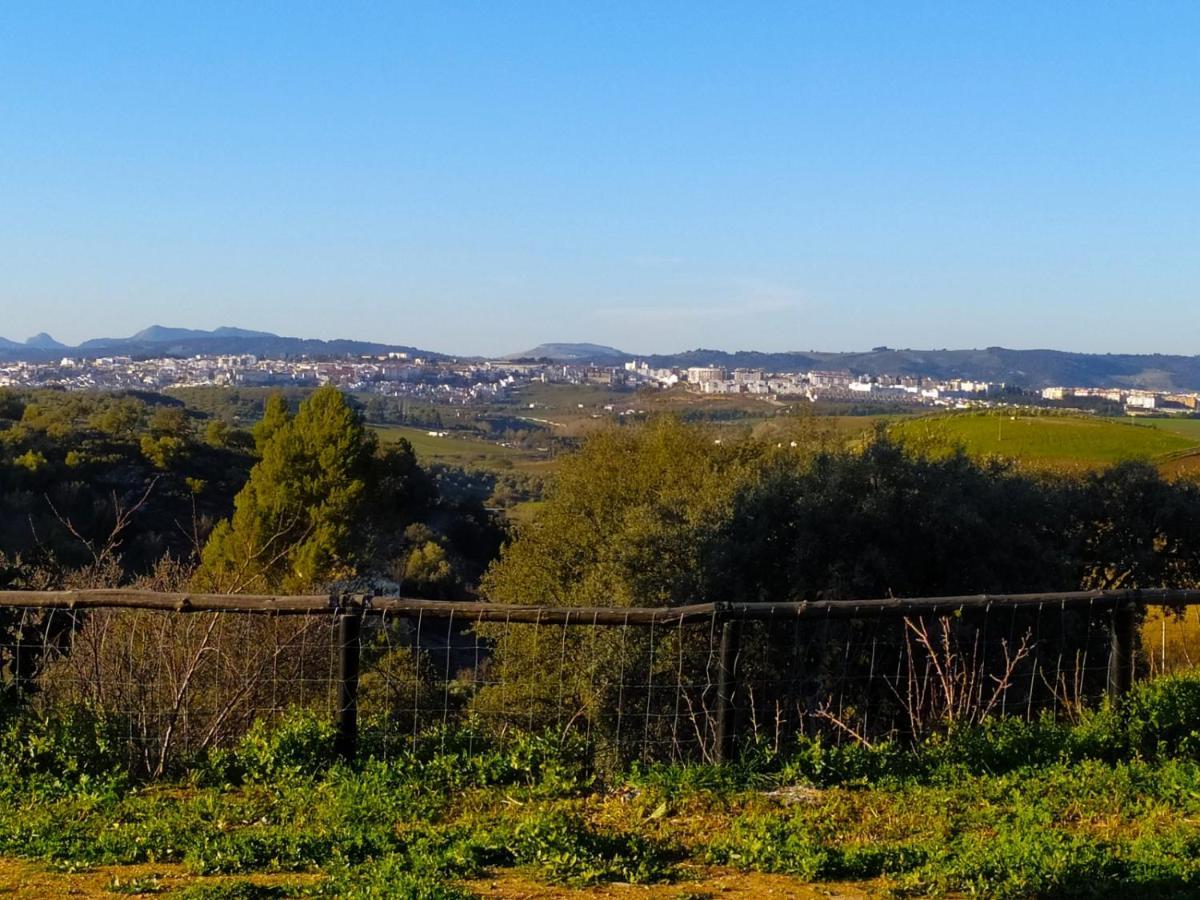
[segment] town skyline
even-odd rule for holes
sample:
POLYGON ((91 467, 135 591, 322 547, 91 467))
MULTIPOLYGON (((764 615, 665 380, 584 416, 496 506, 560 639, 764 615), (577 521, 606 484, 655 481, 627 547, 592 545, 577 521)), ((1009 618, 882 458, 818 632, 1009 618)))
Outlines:
POLYGON ((679 352, 637 354, 594 343, 552 343, 505 355, 481 356, 418 346, 336 339, 305 339, 227 326, 210 331, 154 325, 126 338, 99 338, 70 347, 42 332, 22 344, 0 336, 0 385, 102 389, 159 388, 183 384, 238 384, 277 385, 325 383, 321 371, 335 372, 334 384, 423 380, 432 370, 436 384, 443 368, 453 369, 451 382, 470 382, 480 370, 490 375, 511 366, 539 365, 554 375, 585 381, 617 372, 621 381, 668 387, 681 382, 706 382, 705 393, 790 393, 811 383, 812 374, 838 373, 837 388, 871 392, 884 387, 904 387, 914 396, 888 395, 892 401, 910 402, 921 389, 933 386, 942 392, 925 399, 936 401, 948 391, 958 393, 958 383, 980 384, 989 397, 1009 387, 1036 391, 1056 386, 1059 400, 1074 387, 1115 391, 1112 401, 1125 403, 1129 392, 1159 392, 1165 400, 1177 392, 1200 391, 1200 355, 1081 354, 1049 349, 1024 350, 992 346, 982 349, 916 349, 876 346, 868 351, 724 351, 705 347, 679 352), (729 372, 727 376, 696 376, 696 372, 729 372), (773 387, 767 386, 773 374, 785 377, 773 387))

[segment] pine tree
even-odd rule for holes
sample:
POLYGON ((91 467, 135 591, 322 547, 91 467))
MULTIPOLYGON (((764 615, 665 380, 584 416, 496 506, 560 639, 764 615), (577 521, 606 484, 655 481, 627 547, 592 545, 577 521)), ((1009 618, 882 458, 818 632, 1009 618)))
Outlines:
POLYGON ((307 399, 294 417, 289 416, 282 397, 272 397, 267 406, 268 417, 254 431, 261 457, 235 501, 234 516, 216 526, 204 549, 196 583, 203 589, 231 592, 299 591, 353 574, 368 550, 362 535, 376 441, 337 389, 324 386, 307 399))

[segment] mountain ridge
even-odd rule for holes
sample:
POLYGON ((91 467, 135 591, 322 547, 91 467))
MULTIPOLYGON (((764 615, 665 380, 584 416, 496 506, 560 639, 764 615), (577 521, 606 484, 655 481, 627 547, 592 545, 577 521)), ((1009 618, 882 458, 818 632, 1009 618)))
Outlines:
POLYGON ((269 332, 223 326, 211 331, 153 325, 125 338, 92 338, 73 347, 62 344, 43 332, 23 344, 0 337, 0 361, 50 362, 64 355, 85 359, 106 356, 184 356, 210 354, 227 355, 247 354, 265 357, 375 355, 394 352, 439 359, 447 355, 410 346, 343 339, 325 340, 282 336, 269 332))
POLYGON ((46 332, 41 332, 29 338, 24 342, 23 346, 33 349, 50 350, 61 350, 66 349, 66 345, 58 341, 46 332))
MULTIPOLYGON (((1020 350, 1001 347, 926 350, 877 347, 869 351, 731 351, 697 348, 676 353, 632 354, 610 346, 591 343, 548 342, 524 352, 496 358, 505 359, 544 359, 579 365, 591 363, 612 366, 639 359, 656 368, 718 365, 727 368, 761 368, 773 371, 843 370, 866 375, 907 375, 1002 382, 1030 388, 1054 385, 1089 387, 1105 386, 1162 390, 1200 390, 1200 357, 1166 354, 1095 354, 1047 349, 1020 350)), ((245 354, 263 357, 328 357, 370 355, 399 352, 431 359, 471 359, 475 357, 435 352, 410 346, 341 339, 326 340, 280 336, 272 333, 225 326, 209 331, 153 325, 127 338, 96 338, 70 348, 42 332, 22 344, 0 337, 0 361, 52 362, 61 357, 131 356, 135 357, 245 354)))
POLYGON ((630 355, 613 347, 591 343, 559 343, 542 343, 532 349, 521 353, 510 354, 502 358, 509 359, 545 359, 564 362, 583 361, 592 362, 602 359, 624 361, 634 358, 630 355))
POLYGON ((664 354, 631 354, 606 346, 602 355, 588 354, 589 344, 545 343, 527 353, 509 356, 538 358, 539 351, 549 348, 554 354, 543 354, 553 360, 611 365, 640 359, 652 368, 675 368, 716 365, 726 368, 765 369, 771 371, 845 370, 864 375, 907 375, 940 378, 960 378, 1008 383, 1032 389, 1056 385, 1088 387, 1106 386, 1163 390, 1200 390, 1200 356, 1161 354, 1097 354, 1047 349, 1018 350, 996 346, 968 349, 896 349, 881 346, 869 351, 727 351, 703 348, 664 354))

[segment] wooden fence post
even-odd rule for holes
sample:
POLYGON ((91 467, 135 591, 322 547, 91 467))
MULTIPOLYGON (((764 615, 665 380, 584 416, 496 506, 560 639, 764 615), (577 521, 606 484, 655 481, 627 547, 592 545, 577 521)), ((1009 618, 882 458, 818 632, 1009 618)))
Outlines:
POLYGON ((360 640, 363 611, 360 605, 349 608, 343 608, 337 613, 338 623, 338 692, 337 706, 338 710, 335 739, 335 752, 343 761, 352 762, 357 755, 358 733, 357 708, 360 659, 360 640))
POLYGON ((740 647, 741 621, 727 618, 723 623, 719 655, 717 693, 717 737, 716 758, 719 763, 733 762, 737 752, 736 729, 737 664, 740 647))
POLYGON ((1137 616, 1139 605, 1135 600, 1121 603, 1114 607, 1110 630, 1110 641, 1107 685, 1109 698, 1114 701, 1120 700, 1132 687, 1134 668, 1134 656, 1136 636, 1137 616))

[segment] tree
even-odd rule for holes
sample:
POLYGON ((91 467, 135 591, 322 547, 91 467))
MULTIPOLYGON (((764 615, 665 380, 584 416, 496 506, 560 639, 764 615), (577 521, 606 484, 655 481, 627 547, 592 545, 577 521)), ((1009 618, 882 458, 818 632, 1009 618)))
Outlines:
POLYGON ((1167 482, 1149 462, 1131 461, 1088 475, 1080 487, 1075 504, 1079 586, 1085 589, 1151 588, 1195 588, 1200 582, 1200 486, 1186 480, 1167 482))
POLYGON ((145 412, 145 405, 135 398, 113 399, 103 408, 95 413, 89 421, 92 426, 103 433, 118 438, 131 438, 136 434, 145 412))
POLYGON ((280 398, 272 397, 268 404, 269 422, 255 431, 261 457, 235 501, 234 516, 216 526, 203 552, 197 582, 204 587, 227 592, 292 591, 307 589, 325 581, 350 577, 369 552, 362 515, 368 499, 376 441, 336 388, 324 386, 302 403, 295 417, 288 416, 280 398))
MULTIPOLYGON (((644 427, 599 433, 564 464, 546 502, 488 572, 483 585, 489 599, 518 604, 668 606, 687 603, 828 600, 1071 589, 1078 585, 1075 535, 1092 516, 1077 513, 1079 490, 1070 482, 1030 477, 999 463, 977 463, 960 454, 932 459, 891 440, 882 432, 855 449, 815 449, 783 443, 711 437, 713 432, 664 418, 644 427)), ((672 692, 652 694, 648 684, 686 682, 703 687, 711 673, 712 635, 671 630, 656 634, 616 629, 595 635, 578 628, 548 642, 533 625, 480 629, 497 641, 490 682, 475 698, 480 711, 493 714, 520 708, 542 724, 575 717, 612 742, 641 739, 611 720, 616 706, 654 710, 645 727, 670 721, 681 700, 672 692), (586 667, 563 667, 563 659, 586 660, 586 667)), ((896 667, 898 644, 879 649, 855 637, 858 623, 822 623, 824 640, 807 641, 800 659, 794 629, 754 627, 743 636, 741 672, 748 681, 765 687, 755 694, 756 716, 771 718, 795 671, 806 672, 806 690, 821 692, 829 675, 896 667)), ((682 705, 704 713, 713 696, 700 688, 682 705)), ((861 677, 861 691, 881 690, 879 685, 861 677)))
POLYGON ((230 426, 223 419, 211 419, 205 427, 204 436, 204 442, 215 449, 223 449, 229 446, 231 434, 230 426))
POLYGON ((592 436, 578 453, 563 460, 547 500, 530 527, 523 528, 486 575, 483 588, 488 597, 499 602, 565 605, 671 605, 701 599, 704 564, 701 555, 704 536, 720 524, 738 487, 753 473, 753 460, 767 449, 757 444, 718 444, 701 428, 690 427, 673 418, 661 418, 642 428, 611 429, 592 436))
POLYGON ((150 417, 148 425, 150 431, 156 437, 173 437, 183 440, 190 436, 191 430, 186 410, 181 406, 158 406, 150 417))
POLYGON ((270 395, 265 403, 263 417, 255 426, 253 430, 253 436, 257 453, 262 456, 266 445, 276 433, 291 420, 291 414, 285 396, 277 392, 270 395))
POLYGON ((462 591, 452 565, 444 548, 437 542, 430 540, 416 547, 407 558, 403 572, 403 584, 406 590, 410 590, 418 595, 435 599, 450 599, 462 591))
POLYGON ((140 448, 143 456, 156 468, 162 470, 168 470, 182 455, 186 449, 186 441, 181 437, 171 434, 163 434, 159 436, 143 435, 140 440, 140 448))

